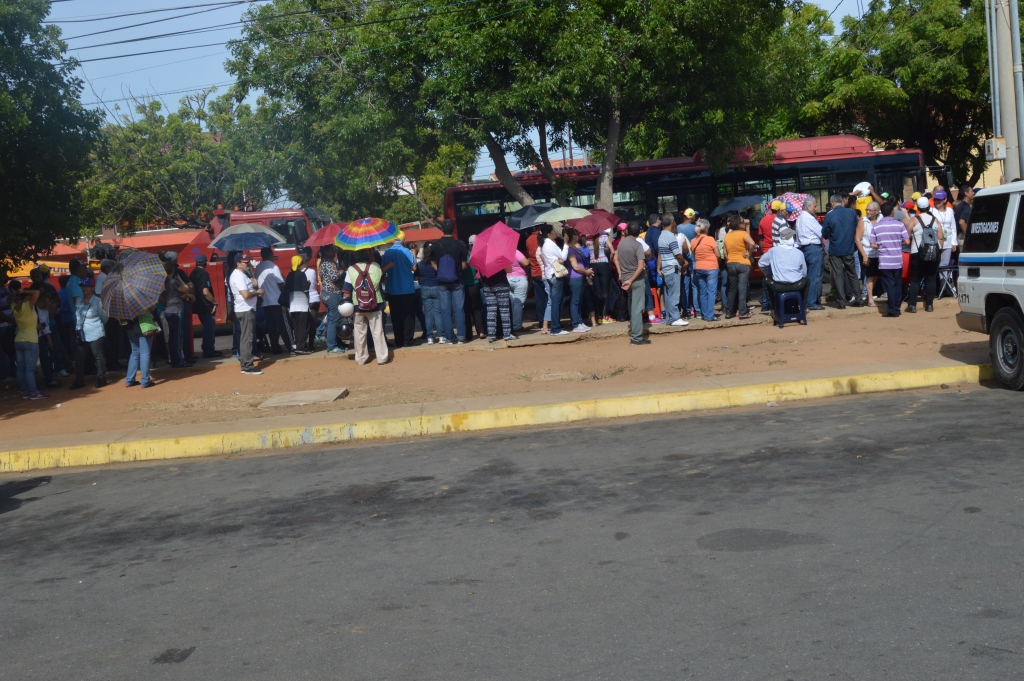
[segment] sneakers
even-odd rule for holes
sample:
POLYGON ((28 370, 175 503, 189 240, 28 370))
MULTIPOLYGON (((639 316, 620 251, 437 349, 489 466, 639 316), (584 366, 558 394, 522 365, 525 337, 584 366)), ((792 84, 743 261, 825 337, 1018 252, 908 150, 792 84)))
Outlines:
POLYGON ((649 316, 649 324, 653 325, 658 324, 662 324, 663 322, 664 321, 660 318, 653 315, 649 316))
POLYGON ((560 330, 556 332, 552 331, 550 335, 554 336, 558 336, 569 335, 569 332, 564 329, 560 329, 560 330))
POLYGON ((57 374, 61 377, 69 377, 70 375, 68 371, 66 370, 62 369, 57 374))
POLYGON ((488 335, 487 340, 490 343, 494 343, 496 340, 496 338, 494 337, 489 336, 488 335))
POLYGON ((651 344, 651 340, 645 338, 638 341, 634 340, 630 340, 630 345, 636 346, 637 345, 647 345, 651 344))
POLYGON ((504 336, 503 340, 508 341, 513 341, 518 340, 518 337, 510 334, 511 335, 504 336))
POLYGON ((442 336, 437 339, 437 343, 440 344, 449 344, 449 342, 447 338, 442 336))
POLYGON ((50 397, 48 394, 38 391, 34 393, 28 394, 22 396, 26 399, 33 400, 37 400, 46 399, 50 397))
POLYGON ((243 368, 241 371, 242 374, 249 375, 261 375, 264 373, 256 367, 251 368, 243 368))
POLYGON ((576 327, 573 330, 574 333, 583 333, 588 332, 592 328, 582 324, 581 324, 576 327))
POLYGON ((345 351, 341 348, 340 347, 336 347, 329 350, 327 354, 344 354, 345 351))
POLYGON ((685 320, 680 318, 672 322, 670 325, 676 327, 683 327, 688 326, 689 322, 685 320))
POLYGON ((434 340, 431 338, 427 338, 426 340, 426 344, 429 345, 430 345, 434 344, 434 340))

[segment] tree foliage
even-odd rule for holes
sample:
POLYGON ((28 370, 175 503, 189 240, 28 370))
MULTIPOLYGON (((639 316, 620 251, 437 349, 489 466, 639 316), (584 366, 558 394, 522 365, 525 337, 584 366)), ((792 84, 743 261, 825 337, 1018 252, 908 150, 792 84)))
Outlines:
POLYGON ((66 45, 59 40, 59 29, 41 24, 51 8, 48 0, 21 0, 0 4, 0 175, 0 265, 30 259, 50 249, 58 239, 77 235, 80 198, 77 188, 78 180, 88 169, 89 153, 99 121, 97 113, 84 110, 79 100, 83 84, 72 75, 76 63, 63 57, 66 45))

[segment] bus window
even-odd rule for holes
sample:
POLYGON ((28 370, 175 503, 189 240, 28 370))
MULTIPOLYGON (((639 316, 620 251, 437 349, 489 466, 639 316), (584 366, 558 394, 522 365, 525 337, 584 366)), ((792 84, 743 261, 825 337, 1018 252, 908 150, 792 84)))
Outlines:
POLYGON ((577 194, 572 197, 571 202, 571 206, 577 207, 588 208, 595 204, 595 196, 592 194, 577 194))
POLYGON ((517 201, 510 201, 503 203, 503 211, 507 214, 512 213, 522 208, 522 205, 517 201))
POLYGON ((270 221, 269 227, 277 233, 282 239, 284 243, 292 244, 294 241, 289 229, 289 221, 285 219, 275 219, 270 221))
POLYGON ((707 192, 690 192, 681 195, 683 208, 691 208, 705 216, 709 211, 709 198, 707 192))
POLYGON ((461 203, 457 205, 458 215, 483 215, 496 214, 500 213, 501 205, 499 202, 476 202, 472 203, 461 203))
POLYGON ((658 202, 658 213, 674 212, 678 210, 678 200, 677 196, 674 195, 670 196, 659 196, 657 200, 658 202))
POLYGON ((735 185, 732 183, 721 183, 717 185, 717 192, 720 203, 724 203, 724 201, 735 196, 735 185))
POLYGON ((746 181, 738 183, 737 190, 740 195, 760 194, 772 191, 772 183, 768 180, 754 180, 752 181, 746 181))
POLYGON ((1006 216, 1010 194, 998 194, 998 195, 975 198, 965 240, 962 249, 962 253, 993 253, 997 251, 1000 244, 1002 228, 1006 216))
POLYGON ((787 192, 795 192, 798 188, 798 178, 777 178, 775 181, 775 193, 777 197, 787 192))
POLYGON ((825 186, 833 184, 833 174, 819 174, 817 175, 809 175, 801 177, 801 185, 805 192, 808 193, 807 189, 825 186))

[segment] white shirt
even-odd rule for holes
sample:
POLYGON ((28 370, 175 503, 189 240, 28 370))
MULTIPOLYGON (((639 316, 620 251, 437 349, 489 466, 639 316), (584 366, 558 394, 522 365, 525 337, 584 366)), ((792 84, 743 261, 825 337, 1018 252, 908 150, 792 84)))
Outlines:
POLYGON ((258 286, 264 290, 264 306, 273 305, 277 305, 280 294, 280 288, 284 281, 282 274, 278 266, 271 260, 260 261, 255 270, 258 286))
POLYGON ((862 245, 869 258, 878 258, 878 248, 871 248, 871 244, 873 241, 873 231, 875 224, 869 218, 864 218, 863 223, 862 245))
POLYGON ((688 254, 690 242, 684 234, 680 232, 677 232, 676 237, 677 243, 680 250, 680 254, 688 254))
POLYGON ((307 307, 315 303, 320 303, 321 299, 318 290, 318 284, 316 271, 311 267, 305 270, 306 277, 310 284, 309 288, 308 303, 307 307))
POLYGON ((807 275, 807 266, 803 253, 796 249, 791 240, 781 240, 773 244, 773 247, 758 260, 760 268, 770 267, 772 281, 780 283, 797 283, 807 275))
POLYGON ((540 251, 540 257, 543 268, 545 280, 554 277, 553 268, 554 263, 560 260, 565 261, 568 257, 568 247, 564 246, 560 250, 555 241, 549 238, 545 240, 540 251))
POLYGON ((98 296, 101 295, 105 281, 108 275, 106 273, 100 272, 95 275, 94 278, 95 285, 94 288, 94 294, 98 296))
POLYGON ((241 313, 255 311, 258 298, 254 297, 247 299, 243 298, 239 291, 243 291, 255 292, 256 290, 248 276, 240 270, 236 269, 231 274, 229 278, 229 283, 234 303, 234 308, 235 313, 241 313))
POLYGON ((818 221, 814 215, 806 211, 802 211, 796 221, 796 246, 815 245, 821 246, 822 241, 822 226, 818 221))
POLYGON ((957 234, 955 216, 954 212, 948 205, 943 212, 936 208, 931 208, 930 212, 939 222, 942 225, 944 236, 943 250, 948 250, 957 245, 957 234))

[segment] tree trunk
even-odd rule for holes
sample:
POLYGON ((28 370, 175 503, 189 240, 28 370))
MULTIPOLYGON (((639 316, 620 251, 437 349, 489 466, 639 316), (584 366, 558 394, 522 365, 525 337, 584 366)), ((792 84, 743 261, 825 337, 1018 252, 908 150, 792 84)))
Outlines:
POLYGON ((617 151, 621 136, 621 112, 618 102, 618 95, 613 100, 612 108, 609 114, 607 138, 606 140, 604 154, 596 188, 595 201, 596 208, 614 212, 613 189, 613 182, 617 151))
POLYGON ((505 159, 504 151, 489 131, 486 135, 485 141, 489 154, 494 164, 495 174, 502 185, 521 206, 533 205, 535 201, 517 181, 509 169, 505 159))
POLYGON ((552 187, 552 195, 560 206, 567 206, 571 203, 562 196, 555 192, 556 179, 557 179, 549 159, 546 131, 546 121, 542 116, 536 123, 538 132, 540 152, 540 163, 537 164, 540 170, 552 187))

